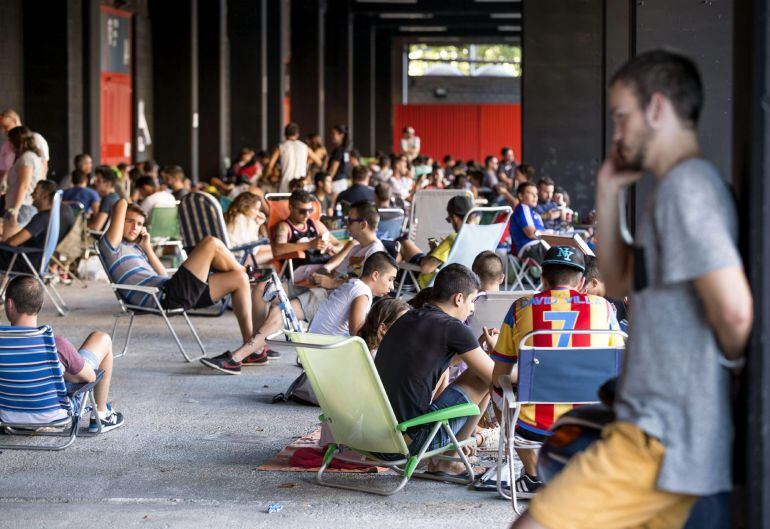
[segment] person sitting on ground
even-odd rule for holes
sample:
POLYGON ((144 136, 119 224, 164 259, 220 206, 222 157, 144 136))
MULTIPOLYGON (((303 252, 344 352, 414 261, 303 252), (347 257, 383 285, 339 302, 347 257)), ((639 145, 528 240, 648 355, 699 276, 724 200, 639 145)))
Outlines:
POLYGON ((372 254, 366 260, 360 278, 352 278, 331 292, 326 300, 320 307, 310 323, 309 332, 337 336, 345 336, 356 335, 362 326, 371 307, 373 297, 381 297, 387 295, 393 288, 397 270, 397 263, 388 253, 380 251, 372 254))
MULTIPOLYGON (((123 414, 113 409, 109 403, 108 398, 113 369, 112 341, 109 335, 101 331, 91 332, 80 348, 76 349, 66 337, 59 335, 54 336, 58 356, 64 368, 64 378, 66 383, 77 384, 93 382, 96 378, 96 371, 100 369, 103 373, 101 381, 93 389, 102 432, 106 432, 124 425, 123 414)), ((43 287, 35 278, 28 276, 17 276, 9 282, 5 296, 5 313, 12 327, 38 327, 38 315, 42 308, 44 299, 43 287)), ((93 433, 98 431, 98 424, 92 415, 88 430, 93 433)))
POLYGON ((159 189, 156 179, 149 176, 142 176, 135 182, 135 190, 138 194, 140 199, 139 202, 141 208, 149 217, 154 206, 168 207, 172 207, 176 206, 176 200, 172 194, 167 191, 159 189))
POLYGON ((340 204, 344 202, 351 204, 362 201, 375 202, 375 193, 373 188, 369 186, 370 170, 364 166, 358 166, 352 169, 352 185, 347 189, 338 194, 336 200, 336 204, 340 204))
POLYGON ((431 281, 435 275, 436 270, 445 263, 454 242, 466 216, 474 206, 466 196, 455 196, 450 199, 447 205, 447 221, 451 223, 455 232, 444 238, 440 243, 431 242, 430 253, 426 254, 413 242, 407 239, 402 239, 400 253, 403 261, 421 266, 418 281, 420 288, 426 287, 431 281))
MULTIPOLYGON (((265 234, 261 233, 267 219, 261 211, 261 201, 259 196, 247 191, 237 195, 224 214, 224 219, 227 227, 231 245, 235 247, 248 244, 261 239, 265 234)), ((256 266, 266 265, 273 260, 272 250, 269 244, 264 244, 253 248, 252 253, 256 266)))
MULTIPOLYGON (((109 228, 99 240, 99 250, 106 263, 111 282, 160 288, 160 303, 166 310, 201 308, 209 307, 231 293, 231 304, 239 326, 243 343, 250 339, 253 334, 251 290, 247 274, 221 240, 208 236, 202 239, 172 276, 168 276, 164 267, 153 250, 145 225, 147 214, 137 206, 120 199, 114 206, 109 228)), ((123 295, 126 302, 134 306, 155 308, 154 301, 150 295, 139 292, 131 292, 123 295)), ((254 359, 254 361, 267 361, 267 357, 254 359)))
POLYGON ((540 239, 540 235, 545 231, 542 219, 535 209, 538 195, 536 185, 530 182, 525 182, 517 187, 517 195, 519 204, 514 211, 509 226, 510 237, 513 244, 512 250, 521 260, 530 258, 537 262, 541 262, 545 253, 545 247, 540 239))
MULTIPOLYGON (((45 244, 53 201, 57 188, 57 184, 51 180, 42 180, 37 183, 32 193, 33 206, 38 211, 23 228, 8 239, 4 243, 10 246, 43 249, 45 244)), ((70 206, 62 204, 60 208, 60 219, 58 243, 64 238, 76 222, 70 206)), ((0 250, 0 270, 8 270, 14 254, 0 250)), ((26 252, 25 254, 34 268, 39 269, 42 257, 42 252, 26 252)), ((17 271, 29 272, 28 267, 24 264, 21 256, 17 254, 13 269, 17 271)))
MULTIPOLYGON (((386 252, 376 252, 367 259, 360 279, 353 279, 336 289, 318 308, 312 319, 309 331, 315 333, 346 336, 357 333, 362 326, 371 305, 372 297, 385 295, 393 288, 397 267, 395 262, 386 252)), ((227 352, 212 358, 204 358, 200 360, 206 366, 227 374, 240 375, 244 359, 254 355, 266 355, 264 350, 267 337, 279 331, 284 326, 282 310, 278 305, 272 305, 264 322, 253 336, 243 346, 232 352, 227 352)), ((303 308, 298 299, 291 299, 292 308, 297 315, 303 314, 303 308)))
POLYGON ((332 177, 326 172, 320 171, 315 173, 313 178, 314 184, 314 190, 313 194, 321 205, 321 214, 330 217, 334 215, 334 208, 332 182, 332 177))
POLYGON ((163 180, 166 186, 176 201, 178 201, 187 194, 190 192, 186 184, 187 180, 183 170, 179 165, 173 165, 164 167, 162 172, 163 176, 163 180))
MULTIPOLYGON (((463 323, 472 312, 479 287, 478 277, 464 265, 450 264, 439 272, 434 283, 432 301, 420 309, 407 312, 392 325, 380 344, 375 362, 379 375, 398 422, 402 422, 427 413, 463 403, 476 403, 482 410, 486 408, 492 376, 493 362, 481 348, 469 328, 463 323), (440 378, 456 354, 469 366, 461 376, 433 399, 433 392, 440 378)), ((479 420, 479 416, 448 420, 449 427, 460 441, 470 438, 479 420)), ((420 450, 431 430, 429 426, 412 428, 405 432, 405 440, 411 454, 415 454, 420 450)), ((464 466, 454 462, 430 460, 429 470, 459 476, 464 470, 464 466)), ((428 451, 450 444, 452 438, 441 428, 429 445, 428 451)))
POLYGON ((373 304, 362 327, 358 331, 357 335, 365 341, 369 350, 373 357, 375 357, 380 344, 383 338, 391 326, 404 314, 409 311, 411 307, 404 300, 396 298, 383 298, 373 304))
POLYGON ((88 174, 80 171, 75 171, 72 176, 72 187, 63 191, 62 198, 64 201, 79 202, 83 205, 86 213, 90 216, 99 212, 101 197, 97 191, 87 186, 88 184, 88 174))
MULTIPOLYGON (((511 376, 512 382, 516 384, 516 375, 512 373, 518 358, 518 349, 521 339, 530 332, 542 330, 618 330, 613 310, 609 302, 604 298, 583 293, 585 265, 584 254, 575 248, 564 246, 555 246, 548 250, 542 263, 543 292, 520 298, 513 303, 504 318, 492 357, 494 361, 493 386, 495 405, 500 406, 502 392, 499 388, 499 376, 511 376)), ((569 404, 535 404, 522 407, 516 426, 515 434, 529 441, 542 442, 550 435, 549 428, 561 415, 575 407, 569 404)), ((538 336, 530 339, 528 345, 547 347, 616 346, 623 340, 617 336, 605 334, 587 335, 554 334, 538 336)), ((515 487, 519 498, 532 498, 542 485, 537 473, 537 453, 533 450, 516 450, 524 466, 524 472, 517 480, 515 487)), ((490 469, 475 487, 479 490, 496 490, 496 469, 490 469)), ((507 476, 507 469, 502 475, 507 476)))
POLYGON ((97 192, 100 196, 100 204, 98 212, 90 217, 88 224, 88 228, 92 230, 100 231, 104 229, 114 206, 121 197, 116 188, 118 177, 114 170, 108 166, 102 165, 95 168, 94 186, 97 192))
POLYGON ((277 256, 300 251, 305 253, 305 257, 293 259, 293 265, 295 269, 306 264, 322 264, 329 261, 332 256, 341 250, 342 246, 322 223, 314 221, 311 217, 314 210, 314 199, 311 194, 303 190, 293 191, 289 199, 289 217, 274 228, 273 253, 277 256))

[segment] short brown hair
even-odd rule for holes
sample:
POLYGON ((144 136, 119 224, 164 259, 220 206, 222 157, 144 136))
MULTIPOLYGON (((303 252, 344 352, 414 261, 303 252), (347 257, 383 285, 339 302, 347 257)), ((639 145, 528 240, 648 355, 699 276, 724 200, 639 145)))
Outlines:
POLYGON ((138 205, 131 203, 133 204, 128 204, 127 207, 126 213, 131 212, 135 213, 142 216, 145 222, 146 222, 148 216, 146 212, 140 207, 138 205))
POLYGON ((474 260, 472 266, 472 271, 476 273, 483 284, 499 280, 504 273, 504 269, 502 260, 495 252, 487 250, 478 254, 474 260))
POLYGON ((43 288, 37 280, 29 276, 17 276, 9 282, 6 292, 6 299, 13 300, 16 311, 21 314, 34 315, 38 314, 42 308, 44 296, 43 288))
POLYGON ((351 205, 350 210, 355 210, 359 216, 361 218, 367 222, 369 229, 376 230, 380 220, 380 216, 376 207, 373 203, 366 201, 360 201, 351 205))

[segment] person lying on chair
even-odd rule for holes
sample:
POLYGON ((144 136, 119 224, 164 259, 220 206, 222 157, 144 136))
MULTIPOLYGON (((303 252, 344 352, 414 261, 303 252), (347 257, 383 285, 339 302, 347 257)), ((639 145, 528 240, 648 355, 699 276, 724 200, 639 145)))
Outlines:
MULTIPOLYGON (((113 368, 112 343, 110 336, 104 332, 95 331, 90 334, 78 350, 66 337, 59 335, 54 336, 58 357, 64 368, 64 378, 66 383, 75 384, 89 383, 95 381, 97 369, 103 371, 102 379, 95 387, 94 394, 102 433, 124 425, 124 415, 113 409, 108 402, 108 398, 113 368)), ((38 314, 42 308, 44 294, 42 286, 35 278, 28 276, 17 276, 9 284, 6 292, 5 313, 11 325, 17 327, 38 327, 38 314)), ((93 433, 98 431, 97 419, 92 415, 88 430, 93 433)))
MULTIPOLYGON (((209 236, 202 239, 172 276, 167 275, 166 270, 153 250, 145 225, 147 215, 141 208, 122 199, 114 205, 110 227, 99 240, 99 249, 107 265, 111 282, 160 288, 160 302, 164 309, 189 309, 210 307, 231 293, 233 311, 237 319, 244 344, 253 334, 251 289, 248 274, 220 239, 209 236)), ((125 299, 129 304, 141 307, 155 308, 153 297, 142 292, 131 292, 125 295, 125 299)))

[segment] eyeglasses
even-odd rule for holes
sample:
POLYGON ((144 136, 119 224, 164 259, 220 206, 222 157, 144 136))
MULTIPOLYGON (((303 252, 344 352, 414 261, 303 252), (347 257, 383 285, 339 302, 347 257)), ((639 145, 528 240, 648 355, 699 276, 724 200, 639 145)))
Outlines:
POLYGON ((347 221, 348 224, 358 222, 363 222, 366 220, 362 218, 357 218, 349 217, 348 216, 347 221))

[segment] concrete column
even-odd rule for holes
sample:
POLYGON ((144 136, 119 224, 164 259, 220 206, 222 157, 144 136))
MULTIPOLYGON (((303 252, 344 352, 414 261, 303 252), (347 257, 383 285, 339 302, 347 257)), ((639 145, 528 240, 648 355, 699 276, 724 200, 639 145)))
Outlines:
POLYGON ((325 69, 324 84, 325 88, 324 111, 325 130, 319 130, 323 138, 328 142, 328 132, 331 127, 337 124, 352 126, 352 27, 353 21, 346 2, 330 1, 327 5, 325 17, 325 44, 324 57, 325 69))
POLYGON ((224 159, 230 156, 230 107, 228 103, 229 93, 227 23, 227 14, 228 4, 226 0, 206 0, 198 3, 199 67, 199 96, 200 122, 198 132, 200 144, 200 177, 207 182, 212 177, 220 177, 225 171, 224 159))
POLYGON ((362 15, 356 15, 353 27, 353 120, 351 132, 353 146, 363 154, 367 155, 373 152, 374 140, 374 73, 376 60, 374 43, 375 31, 368 16, 362 15))
POLYGON ((179 164, 194 182, 198 182, 199 174, 198 131, 199 125, 198 92, 198 0, 152 0, 149 5, 152 25, 153 47, 153 79, 155 130, 153 138, 156 159, 162 165, 179 164))
POLYGON ((291 35, 290 84, 291 120, 299 124, 302 135, 312 132, 318 132, 322 134, 325 127, 324 112, 325 90, 324 84, 325 54, 325 22, 325 0, 291 0, 291 35))
MULTIPOLYGON (((392 150, 393 128, 393 104, 391 76, 393 71, 391 50, 393 41, 390 31, 380 29, 376 31, 375 42, 375 52, 376 60, 374 76, 375 113, 374 126, 375 138, 374 149, 388 153, 392 150)), ((370 154, 374 154, 374 150, 370 154)))
POLYGON ((286 63, 289 56, 289 47, 288 30, 290 7, 289 0, 268 0, 267 5, 267 102, 267 145, 270 147, 277 144, 283 138, 283 128, 286 123, 284 116, 287 87, 286 79, 287 67, 286 63))

